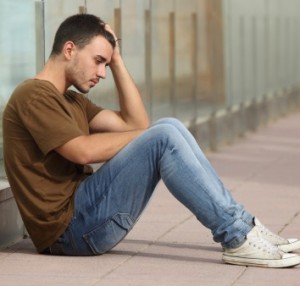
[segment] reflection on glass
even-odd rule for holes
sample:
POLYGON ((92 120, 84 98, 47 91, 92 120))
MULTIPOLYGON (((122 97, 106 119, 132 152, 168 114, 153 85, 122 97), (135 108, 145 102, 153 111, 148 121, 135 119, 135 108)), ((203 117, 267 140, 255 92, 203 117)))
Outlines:
MULTIPOLYGON (((0 38, 0 73, 1 77, 0 92, 0 102, 1 122, 2 120, 2 113, 7 101, 15 87, 26 78, 31 77, 35 74, 36 59, 35 50, 35 6, 34 1, 14 0, 1 0, 0 17, 0 25, 1 29, 0 38)), ((1 126, 0 157, 0 177, 5 177, 5 174, 3 166, 2 147, 2 128, 1 126)))
MULTIPOLYGON (((59 24, 67 17, 75 13, 84 12, 95 14, 111 25, 122 40, 121 45, 123 57, 128 68, 142 94, 152 121, 168 116, 176 116, 188 125, 192 122, 208 118, 213 114, 230 112, 241 110, 254 102, 267 99, 284 90, 288 90, 298 84, 300 69, 300 36, 299 31, 300 21, 298 15, 300 2, 293 0, 279 1, 261 0, 185 0, 50 0, 38 1, 45 4, 45 40, 36 37, 35 0, 0 0, 0 26, 10 28, 0 29, 0 72, 1 76, 0 93, 0 111, 1 113, 11 93, 17 84, 36 73, 36 53, 41 44, 45 46, 45 59, 49 56, 55 32, 59 24)), ((108 68, 107 78, 91 91, 88 96, 97 104, 107 108, 116 108, 118 100, 112 76, 108 68)), ((1 151, 0 162, 0 177, 4 176, 1 151)), ((0 146, 2 150, 2 135, 0 146)))

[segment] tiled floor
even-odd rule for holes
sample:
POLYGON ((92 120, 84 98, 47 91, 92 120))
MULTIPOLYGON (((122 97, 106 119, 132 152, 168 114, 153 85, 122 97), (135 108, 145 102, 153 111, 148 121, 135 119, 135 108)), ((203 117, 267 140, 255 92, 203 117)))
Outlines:
MULTIPOLYGON (((77 285, 81 286, 120 285, 142 286, 153 285, 216 285, 253 286, 278 285, 293 286, 300 285, 300 266, 287 269, 267 269, 226 265, 221 262, 221 247, 212 241, 210 231, 199 224, 191 214, 171 196, 163 184, 160 184, 150 204, 139 222, 126 239, 108 254, 95 257, 66 257, 37 255, 29 238, 9 248, 0 252, 0 286, 20 285, 36 286, 77 285)), ((300 114, 294 114, 258 131, 254 134, 249 134, 238 142, 221 150, 217 153, 209 154, 209 158, 228 188, 232 190, 234 197, 243 203, 248 210, 258 216, 260 220, 274 231, 284 236, 300 236, 300 175, 300 114)))

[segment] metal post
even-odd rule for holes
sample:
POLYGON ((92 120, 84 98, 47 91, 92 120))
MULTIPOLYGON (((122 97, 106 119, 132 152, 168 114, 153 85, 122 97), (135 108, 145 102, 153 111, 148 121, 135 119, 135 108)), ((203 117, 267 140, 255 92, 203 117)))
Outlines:
POLYGON ((192 120, 196 120, 197 114, 197 103, 198 83, 198 30, 197 19, 197 15, 196 13, 192 13, 191 18, 192 22, 191 33, 191 57, 192 77, 192 88, 193 110, 193 116, 192 120))
POLYGON ((35 27, 36 35, 36 72, 40 71, 43 67, 45 63, 45 23, 44 6, 44 2, 43 0, 41 1, 36 1, 35 4, 35 15, 36 23, 35 27))
POLYGON ((169 65, 170 85, 170 94, 169 96, 173 111, 175 117, 176 116, 175 95, 176 90, 175 87, 176 82, 175 75, 176 62, 175 51, 175 46, 176 42, 175 35, 175 12, 170 12, 169 17, 169 65))
POLYGON ((147 105, 149 109, 150 118, 152 118, 152 70, 151 41, 152 27, 151 14, 151 10, 146 8, 144 16, 145 22, 145 34, 144 32, 145 38, 144 36, 145 44, 145 94, 147 102, 147 105))
MULTIPOLYGON (((121 8, 115 8, 114 11, 114 31, 117 36, 121 38, 122 36, 122 21, 121 12, 121 8)), ((122 45, 120 45, 120 52, 122 52, 122 45)))

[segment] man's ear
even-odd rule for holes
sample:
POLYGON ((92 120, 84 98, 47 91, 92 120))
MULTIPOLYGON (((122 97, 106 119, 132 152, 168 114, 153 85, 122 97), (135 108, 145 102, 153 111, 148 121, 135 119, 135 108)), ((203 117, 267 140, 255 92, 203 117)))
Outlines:
POLYGON ((72 58, 73 54, 76 49, 76 48, 75 44, 71 41, 69 41, 65 43, 63 49, 63 54, 66 59, 70 60, 72 58))

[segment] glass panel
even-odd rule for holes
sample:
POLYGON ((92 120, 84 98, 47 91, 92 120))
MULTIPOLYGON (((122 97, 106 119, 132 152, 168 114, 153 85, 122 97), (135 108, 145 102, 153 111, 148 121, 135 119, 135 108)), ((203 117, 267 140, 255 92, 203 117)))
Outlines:
POLYGON ((78 13, 82 11, 80 8, 85 6, 85 0, 45 0, 45 50, 46 60, 49 56, 51 51, 55 33, 58 27, 65 18, 74 14, 78 13))
MULTIPOLYGON (((101 18, 113 28, 118 35, 120 32, 120 22, 121 21, 120 14, 120 1, 116 0, 87 0, 87 13, 91 13, 101 18)), ((112 74, 111 75, 110 69, 107 69, 107 75, 105 80, 101 80, 99 84, 94 87, 89 94, 89 97, 97 104, 106 108, 116 109, 117 104, 118 100, 112 74)), ((119 35, 117 36, 121 38, 123 37, 119 35)))
POLYGON ((148 12, 147 1, 133 0, 123 0, 121 3, 121 15, 122 23, 121 28, 122 32, 121 39, 122 53, 124 57, 125 63, 142 96, 149 115, 151 116, 151 99, 150 101, 151 91, 148 85, 146 89, 146 75, 151 78, 151 70, 146 70, 148 67, 147 61, 149 54, 146 50, 146 41, 149 40, 149 30, 146 30, 149 26, 147 10, 148 12))
POLYGON ((161 117, 175 115, 173 114, 174 104, 174 92, 175 88, 174 84, 175 78, 175 39, 174 4, 174 0, 167 0, 163 1, 159 0, 152 0, 150 8, 151 34, 151 60, 152 80, 151 91, 152 89, 152 117, 154 121, 161 117))
MULTIPOLYGON (((298 0, 288 0, 284 2, 279 0, 185 0, 54 0, 36 1, 45 4, 45 41, 39 36, 36 42, 37 14, 43 11, 35 11, 35 0, 1 0, 0 19, 1 27, 9 27, 9 29, 1 29, 0 40, 1 81, 0 86, 0 111, 1 113, 11 93, 17 84, 36 73, 36 67, 41 59, 48 58, 52 45, 54 34, 58 26, 67 16, 84 11, 98 15, 111 25, 122 39, 121 44, 122 52, 127 66, 143 96, 152 121, 165 116, 175 116, 187 123, 196 118, 210 116, 212 112, 225 107, 237 106, 296 85, 300 76, 300 34, 298 33, 300 22, 298 15, 300 4, 298 0), (41 46, 45 46, 44 56, 39 54, 41 46)), ((117 107, 117 97, 112 75, 108 69, 107 79, 94 88, 89 95, 95 103, 110 108, 117 107)), ((5 176, 2 163, 0 163, 0 177, 5 176)), ((0 146, 2 150, 2 135, 0 146)))
POLYGON ((210 116, 214 110, 223 105, 225 99, 224 56, 225 58, 223 49, 224 45, 223 10, 223 4, 222 0, 216 0, 212 1, 208 0, 199 0, 194 8, 197 13, 194 12, 194 17, 196 17, 193 24, 196 31, 195 35, 196 39, 196 55, 197 69, 194 70, 197 74, 196 79, 196 103, 195 105, 197 108, 195 117, 200 118, 206 118, 210 116))
MULTIPOLYGON (((2 120, 2 113, 7 101, 15 87, 21 82, 29 77, 35 76, 36 59, 35 18, 35 1, 13 0, 1 0, 0 19, 0 27, 2 27, 0 31, 0 72, 1 76, 0 91, 0 102, 1 122, 2 120)), ((1 129, 0 146, 1 150, 0 155, 0 176, 5 177, 2 154, 2 126, 1 129)))
MULTIPOLYGON (((56 30, 62 21, 67 17, 80 12, 80 13, 84 12, 91 13, 99 17, 114 27, 115 23, 115 9, 120 1, 104 0, 49 0, 45 2, 45 26, 46 34, 46 58, 48 57, 51 51, 53 41, 56 30)), ((94 102, 99 105, 109 108, 114 108, 116 105, 116 97, 110 96, 106 96, 115 92, 112 76, 108 68, 107 79, 99 82, 101 83, 91 90, 88 96, 94 102)))
POLYGON ((195 14, 196 8, 195 1, 191 0, 182 1, 176 0, 175 3, 175 70, 176 77, 175 91, 175 99, 176 103, 175 108, 175 116, 185 122, 187 122, 195 118, 195 91, 193 87, 195 84, 194 79, 193 61, 195 58, 195 49, 194 49, 196 38, 196 28, 193 22, 193 15, 195 14))

